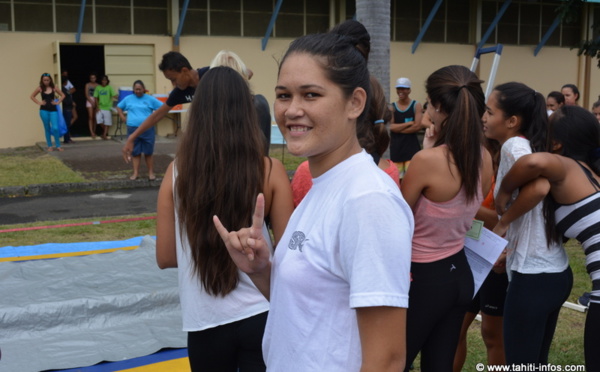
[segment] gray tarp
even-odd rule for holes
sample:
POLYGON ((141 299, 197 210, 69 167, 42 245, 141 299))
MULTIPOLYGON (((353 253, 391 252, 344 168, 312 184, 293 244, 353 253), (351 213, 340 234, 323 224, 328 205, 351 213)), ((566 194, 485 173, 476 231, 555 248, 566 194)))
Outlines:
POLYGON ((181 314, 178 293, 177 269, 159 270, 155 260, 155 240, 146 236, 138 249, 86 256, 22 262, 0 262, 0 371, 19 372, 72 368, 92 365, 102 361, 118 361, 151 354, 165 347, 179 348, 186 347, 186 333, 182 332, 181 314))

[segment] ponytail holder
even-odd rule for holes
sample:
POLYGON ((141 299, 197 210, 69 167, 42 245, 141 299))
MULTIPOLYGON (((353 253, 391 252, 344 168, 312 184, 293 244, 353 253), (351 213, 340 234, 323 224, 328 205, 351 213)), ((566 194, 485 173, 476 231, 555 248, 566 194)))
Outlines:
POLYGON ((379 120, 375 120, 374 123, 375 124, 385 123, 384 122, 384 120, 382 119, 377 119, 379 120))

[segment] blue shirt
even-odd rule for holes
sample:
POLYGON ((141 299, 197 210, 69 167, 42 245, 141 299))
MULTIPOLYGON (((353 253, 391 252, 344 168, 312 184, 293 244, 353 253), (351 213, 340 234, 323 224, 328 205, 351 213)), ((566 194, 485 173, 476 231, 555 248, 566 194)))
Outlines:
POLYGON ((151 95, 145 94, 141 97, 137 97, 134 93, 124 98, 118 105, 123 111, 127 111, 127 126, 139 127, 144 120, 155 110, 161 107, 163 103, 151 95))

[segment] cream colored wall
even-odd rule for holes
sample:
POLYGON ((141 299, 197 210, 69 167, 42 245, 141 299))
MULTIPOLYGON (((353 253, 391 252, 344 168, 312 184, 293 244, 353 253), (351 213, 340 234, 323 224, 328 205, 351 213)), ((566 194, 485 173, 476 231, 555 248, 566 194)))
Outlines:
MULTIPOLYGON (((579 62, 581 58, 577 56, 576 52, 567 48, 546 47, 541 50, 537 57, 533 56, 533 47, 504 46, 493 86, 506 82, 513 81, 521 82, 540 92, 546 96, 551 90, 559 90, 565 83, 574 83, 580 87, 584 85, 584 81, 578 77, 584 73, 579 68, 579 62)), ((392 43, 390 50, 391 59, 390 78, 390 92, 392 101, 397 99, 394 86, 395 80, 401 76, 410 78, 413 84, 411 98, 423 103, 426 97, 424 85, 428 75, 437 69, 448 65, 457 64, 470 67, 473 61, 475 50, 475 46, 465 45, 433 44, 420 44, 415 54, 411 54, 412 43, 392 43)), ((479 77, 484 80, 483 89, 486 90, 494 55, 486 54, 481 57, 479 65, 479 77)), ((592 69, 591 90, 593 99, 594 92, 600 93, 600 70, 594 65, 592 69)))
MULTIPOLYGON (((579 58, 575 51, 566 48, 548 47, 544 47, 537 56, 533 56, 534 47, 505 46, 502 55, 496 79, 494 85, 511 81, 515 81, 523 83, 546 96, 550 91, 559 91, 564 84, 572 83, 582 87, 584 82, 578 80, 579 72, 579 58)), ((482 61, 482 71, 490 71, 492 60, 490 57, 489 59, 482 61)))
POLYGON ((449 65, 463 65, 470 67, 473 58, 475 47, 468 45, 429 44, 421 43, 413 55, 411 52, 412 43, 400 42, 390 44, 390 56, 391 60, 390 67, 390 101, 394 101, 398 99, 395 88, 395 81, 400 77, 407 77, 412 81, 412 85, 410 97, 422 103, 425 102, 426 96, 425 87, 425 82, 427 78, 431 73, 440 68, 449 65))
MULTIPOLYGON (((0 89, 0 107, 3 113, 0 123, 0 129, 4 135, 0 137, 0 148, 30 146, 37 142, 44 141, 44 131, 39 118, 38 109, 28 98, 37 85, 41 72, 53 72, 53 42, 57 40, 63 43, 74 44, 74 34, 26 33, 3 32, 0 38, 0 50, 5 58, 0 58, 0 69, 4 72, 3 81, 4 89, 0 89)), ((279 59, 280 60, 292 39, 270 39, 265 51, 261 51, 261 38, 209 37, 181 37, 180 50, 195 68, 207 66, 219 50, 226 49, 236 52, 254 72, 251 84, 253 91, 265 95, 272 109, 279 59)), ((574 51, 564 48, 544 47, 537 57, 533 57, 533 47, 505 46, 496 79, 495 84, 510 81, 520 81, 545 94, 552 90, 558 90, 564 83, 574 82, 583 87, 583 71, 579 66, 584 66, 574 51)), ((422 102, 425 98, 424 82, 429 74, 440 67, 452 64, 459 64, 470 67, 475 50, 475 46, 421 43, 415 54, 411 54, 412 43, 394 43, 390 47, 391 64, 390 75, 390 100, 396 100, 394 81, 401 76, 409 77, 413 83, 412 98, 422 102)), ((164 53, 172 50, 172 37, 163 36, 139 36, 96 34, 82 34, 81 44, 146 44, 154 46, 155 85, 157 93, 167 94, 172 88, 157 67, 164 53)), ((600 92, 600 70, 593 59, 591 70, 591 104, 600 92)), ((493 56, 482 56, 480 69, 483 80, 487 80, 493 56)), ((163 136, 174 131, 172 120, 163 119, 158 127, 158 134, 163 136)), ((182 114, 183 122, 188 115, 182 114)))
MULTIPOLYGON (((0 69, 3 73, 3 89, 0 89, 0 109, 3 114, 0 120, 0 129, 4 134, 0 139, 0 148, 31 146, 38 142, 45 142, 44 130, 39 117, 39 109, 29 98, 31 94, 38 84, 41 73, 50 71, 54 76, 53 65, 53 57, 54 51, 53 42, 57 41, 68 44, 74 44, 74 34, 30 33, 15 33, 3 32, 0 38, 0 50, 2 54, 0 61, 0 69)), ((159 63, 162 53, 171 49, 172 37, 158 37, 98 34, 94 35, 82 34, 81 44, 150 44, 155 46, 155 67, 159 63)), ((165 120, 158 132, 172 132, 170 122, 165 120)), ((154 73, 158 76, 158 67, 154 73)))

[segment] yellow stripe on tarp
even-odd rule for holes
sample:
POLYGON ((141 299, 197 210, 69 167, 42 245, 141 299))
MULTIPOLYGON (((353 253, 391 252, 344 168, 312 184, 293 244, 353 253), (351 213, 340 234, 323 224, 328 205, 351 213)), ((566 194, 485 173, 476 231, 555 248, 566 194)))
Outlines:
POLYGON ((127 247, 123 247, 98 250, 72 252, 58 253, 43 255, 24 256, 14 257, 6 257, 0 258, 0 262, 23 261, 43 259, 48 259, 65 257, 78 256, 82 256, 95 254, 108 253, 113 252, 119 250, 133 250, 139 248, 139 246, 131 246, 127 247))
POLYGON ((166 371, 173 372, 190 372, 189 358, 185 357, 151 364, 143 366, 135 367, 134 368, 115 371, 116 372, 162 372, 166 371))

